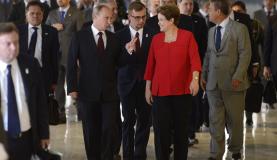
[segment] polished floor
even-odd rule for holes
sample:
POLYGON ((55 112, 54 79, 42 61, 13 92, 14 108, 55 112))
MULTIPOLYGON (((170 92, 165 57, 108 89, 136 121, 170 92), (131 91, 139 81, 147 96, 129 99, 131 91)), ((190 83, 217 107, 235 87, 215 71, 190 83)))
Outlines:
MULTIPOLYGON (((249 160, 277 160, 277 105, 275 104, 276 109, 270 109, 263 103, 261 113, 253 115, 254 123, 253 127, 249 127, 245 126, 244 133, 244 147, 243 151, 244 159, 249 160)), ((67 124, 55 126, 51 126, 51 150, 59 152, 62 156, 62 160, 86 160, 85 152, 82 133, 82 127, 80 122, 68 122, 67 124)), ((188 160, 206 160, 209 155, 209 142, 210 136, 208 132, 201 132, 196 134, 199 140, 199 144, 194 145, 193 147, 189 148, 189 153, 188 160)), ((147 149, 148 151, 148 160, 155 160, 154 151, 153 132, 151 132, 150 139, 147 149)), ((227 151, 225 154, 226 160, 229 160, 231 156, 227 151)))

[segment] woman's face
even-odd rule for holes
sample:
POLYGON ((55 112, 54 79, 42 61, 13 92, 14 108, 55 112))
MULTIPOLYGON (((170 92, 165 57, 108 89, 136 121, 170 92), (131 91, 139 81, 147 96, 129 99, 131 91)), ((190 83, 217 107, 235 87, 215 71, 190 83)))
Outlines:
POLYGON ((158 23, 160 27, 160 31, 162 32, 166 32, 170 27, 171 26, 173 25, 173 20, 167 20, 165 16, 159 13, 158 16, 159 23, 158 21, 158 23))

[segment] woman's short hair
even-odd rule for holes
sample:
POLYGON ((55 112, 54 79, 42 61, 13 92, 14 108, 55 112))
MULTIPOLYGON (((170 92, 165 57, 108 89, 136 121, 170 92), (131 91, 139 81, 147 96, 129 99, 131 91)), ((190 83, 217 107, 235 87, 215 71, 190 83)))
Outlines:
POLYGON ((162 15, 166 17, 167 20, 171 20, 173 17, 174 23, 177 26, 179 23, 180 13, 179 8, 175 5, 169 4, 171 5, 166 5, 162 6, 157 9, 157 13, 162 15))

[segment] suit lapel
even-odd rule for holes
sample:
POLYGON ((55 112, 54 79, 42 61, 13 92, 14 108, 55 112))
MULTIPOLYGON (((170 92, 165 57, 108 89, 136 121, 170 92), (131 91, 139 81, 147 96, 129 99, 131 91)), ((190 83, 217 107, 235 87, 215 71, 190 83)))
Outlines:
POLYGON ((23 35, 21 35, 23 40, 20 42, 24 44, 20 44, 24 47, 26 47, 21 51, 24 51, 24 54, 27 54, 28 46, 28 24, 25 24, 24 27, 22 34, 23 35))
POLYGON ((42 44, 41 49, 42 47, 41 52, 42 64, 44 64, 45 55, 44 52, 46 49, 47 51, 46 47, 47 45, 45 44, 49 44, 46 42, 48 42, 48 38, 49 34, 47 30, 43 24, 42 26, 42 36, 41 34, 42 38, 42 42, 41 46, 42 44))
POLYGON ((215 26, 211 28, 211 33, 213 37, 211 39, 211 43, 212 49, 216 52, 217 52, 215 46, 215 40, 216 34, 215 36, 216 27, 215 26))
POLYGON ((223 37, 221 41, 221 43, 219 51, 221 51, 223 48, 225 44, 230 33, 231 28, 233 23, 231 19, 229 19, 229 21, 227 25, 226 26, 226 27, 223 37))
POLYGON ((88 43, 92 51, 92 53, 97 53, 97 48, 96 41, 95 41, 93 33, 91 28, 89 26, 87 29, 89 34, 91 35, 89 37, 88 35, 90 43, 88 43))
POLYGON ((67 12, 64 18, 64 22, 70 21, 72 14, 73 10, 72 7, 70 7, 67 12))
POLYGON ((24 86, 27 102, 29 102, 30 98, 29 100, 30 96, 30 92, 32 85, 32 79, 28 76, 30 76, 30 69, 29 69, 27 65, 26 67, 26 62, 22 62, 24 61, 20 58, 20 56, 17 58, 18 62, 18 66, 19 64, 20 71, 22 78, 24 86))
MULTIPOLYGON (((148 44, 149 40, 149 35, 150 37, 148 30, 144 27, 143 31, 142 42, 141 49, 145 48, 146 46, 144 45, 148 44)), ((148 53, 143 53, 146 54, 148 53)))

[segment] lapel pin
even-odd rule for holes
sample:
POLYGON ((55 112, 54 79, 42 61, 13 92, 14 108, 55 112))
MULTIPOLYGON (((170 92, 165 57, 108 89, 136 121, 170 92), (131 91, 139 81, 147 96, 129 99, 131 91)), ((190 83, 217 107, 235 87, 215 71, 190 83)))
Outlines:
POLYGON ((237 19, 235 20, 239 22, 239 19, 237 19))
POLYGON ((71 13, 70 12, 68 16, 71 17, 71 13))
POLYGON ((148 34, 146 34, 145 36, 147 39, 148 35, 148 34))
POLYGON ((26 75, 27 74, 29 74, 29 69, 27 67, 25 70, 26 75))
POLYGON ((46 32, 45 35, 48 35, 48 32, 46 32))

